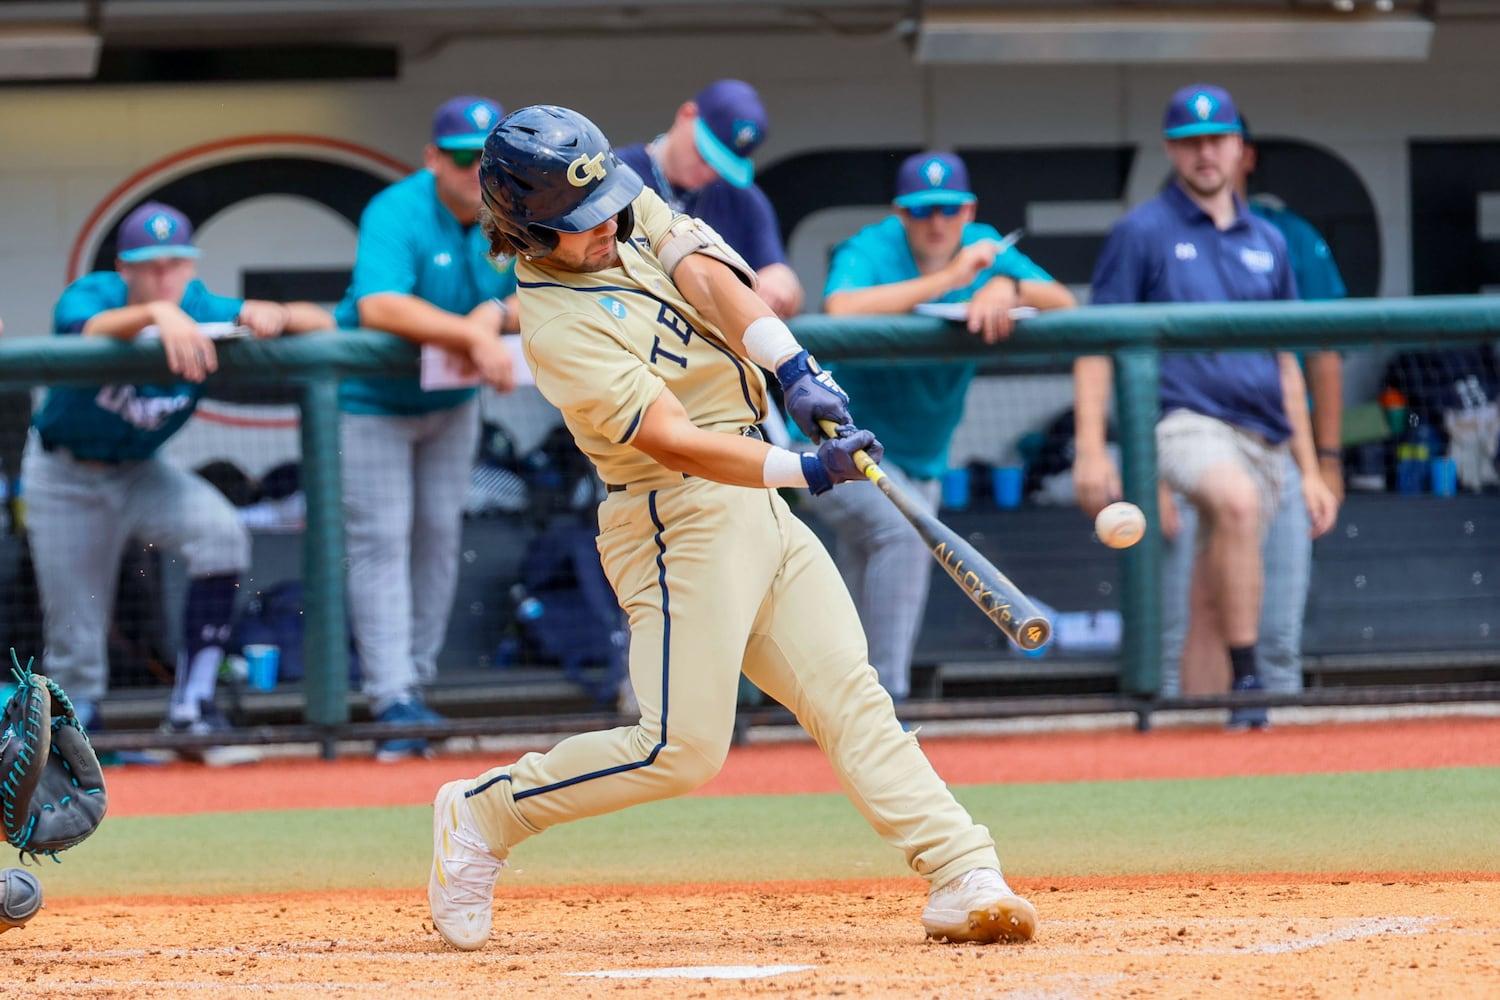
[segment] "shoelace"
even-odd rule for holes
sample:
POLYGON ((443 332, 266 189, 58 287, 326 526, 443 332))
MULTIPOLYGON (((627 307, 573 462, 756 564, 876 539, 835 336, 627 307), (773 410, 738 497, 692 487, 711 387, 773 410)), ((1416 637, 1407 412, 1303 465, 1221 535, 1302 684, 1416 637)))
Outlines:
POLYGON ((450 837, 458 856, 445 856, 441 862, 448 877, 448 896, 452 903, 470 905, 488 905, 493 899, 494 884, 500 870, 508 864, 490 854, 480 839, 460 826, 455 828, 450 837))

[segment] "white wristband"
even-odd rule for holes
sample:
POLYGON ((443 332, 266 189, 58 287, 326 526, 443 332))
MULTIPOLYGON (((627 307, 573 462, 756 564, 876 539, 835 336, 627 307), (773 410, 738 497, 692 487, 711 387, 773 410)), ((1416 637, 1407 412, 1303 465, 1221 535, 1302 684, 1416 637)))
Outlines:
POLYGON ((773 445, 767 452, 763 468, 764 485, 770 488, 787 487, 806 487, 808 484, 802 468, 802 456, 798 453, 773 445))
POLYGON ((742 338, 748 358, 763 368, 774 371, 778 363, 802 350, 791 331, 783 321, 772 315, 754 320, 745 330, 742 338))

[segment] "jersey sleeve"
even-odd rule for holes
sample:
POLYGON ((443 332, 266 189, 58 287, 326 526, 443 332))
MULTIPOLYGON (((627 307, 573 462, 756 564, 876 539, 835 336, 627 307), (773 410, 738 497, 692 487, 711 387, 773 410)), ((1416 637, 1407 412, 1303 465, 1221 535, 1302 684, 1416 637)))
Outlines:
POLYGON ((649 241, 653 253, 657 252, 674 222, 684 216, 674 213, 656 192, 647 187, 643 189, 632 204, 634 212, 636 230, 649 241))
POLYGON ((1346 287, 1328 244, 1315 228, 1308 224, 1302 241, 1296 252, 1293 267, 1298 290, 1302 298, 1308 300, 1344 299, 1347 295, 1346 287))
POLYGON ((995 258, 989 270, 990 276, 1007 276, 1022 280, 1050 282, 1054 281, 1051 275, 1015 247, 1009 247, 995 258))
POLYGON ((104 311, 124 305, 123 282, 103 272, 95 272, 75 281, 64 290, 54 308, 53 325, 55 334, 80 334, 89 319, 104 311))
POLYGON ((418 250, 406 219, 399 210, 395 199, 384 197, 382 192, 368 204, 361 217, 350 295, 354 302, 368 295, 382 293, 412 293, 416 287, 418 250))
POLYGON ((1146 258, 1146 249, 1138 231, 1128 218, 1113 226, 1096 262, 1091 284, 1091 304, 1106 304, 1136 303, 1145 301, 1145 290, 1149 264, 1146 258))
POLYGON ((635 436, 646 408, 660 395, 665 383, 647 364, 617 341, 604 327, 579 322, 577 316, 560 316, 540 326, 524 345, 540 392, 553 406, 609 441, 625 445, 635 436))
POLYGON ((834 247, 824 288, 824 299, 836 293, 870 288, 882 283, 877 261, 868 245, 868 240, 857 234, 834 247))
POLYGON ((183 311, 196 321, 202 323, 233 322, 238 318, 243 305, 244 299, 217 295, 210 292, 197 280, 190 283, 184 295, 182 305, 183 311))

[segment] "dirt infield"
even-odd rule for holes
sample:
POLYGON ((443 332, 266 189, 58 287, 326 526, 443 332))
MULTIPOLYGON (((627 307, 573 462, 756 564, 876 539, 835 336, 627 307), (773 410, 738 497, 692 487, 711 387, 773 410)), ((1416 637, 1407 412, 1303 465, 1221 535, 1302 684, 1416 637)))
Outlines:
POLYGON ((1500 882, 1458 878, 1413 882, 1392 875, 1310 879, 1287 876, 1021 882, 1043 917, 1037 941, 1014 947, 948 946, 924 941, 917 920, 923 895, 918 880, 502 891, 493 940, 478 954, 447 950, 429 929, 422 893, 356 893, 199 901, 137 900, 66 905, 39 926, 0 937, 6 997, 491 997, 650 998, 662 1000, 715 997, 1094 997, 1101 998, 1486 996, 1500 980, 1500 882))
MULTIPOLYGON (((422 889, 200 899, 60 899, 26 929, 0 936, 5 997, 506 997, 651 998, 776 997, 1211 997, 1484 996, 1500 982, 1500 873, 1351 873, 1016 880, 1041 911, 1038 940, 1018 947, 948 946, 924 941, 918 920, 925 889, 919 879, 665 886, 541 888, 500 883, 494 939, 478 954, 449 951, 432 932, 422 889)), ((1290 728, 1246 736, 1212 731, 1070 734, 924 742, 939 771, 954 784, 1500 765, 1500 722, 1445 718, 1430 722, 1290 728)), ((287 759, 229 773, 170 767, 111 770, 112 816, 302 806, 311 787, 321 805, 414 804, 428 801, 436 783, 489 764, 471 756, 392 766, 354 759, 332 762, 287 759), (330 787, 349 798, 330 803, 330 787)), ((833 786, 826 764, 808 744, 739 749, 705 793, 820 791, 833 786)))

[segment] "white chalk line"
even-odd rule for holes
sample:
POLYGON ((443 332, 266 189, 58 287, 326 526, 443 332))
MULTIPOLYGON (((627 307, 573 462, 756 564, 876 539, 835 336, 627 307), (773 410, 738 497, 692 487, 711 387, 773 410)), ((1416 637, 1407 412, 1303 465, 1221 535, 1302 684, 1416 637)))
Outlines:
POLYGON ((742 966, 692 966, 657 968, 604 970, 563 973, 567 976, 603 979, 643 979, 654 978, 691 979, 729 979, 738 980, 768 978, 788 973, 815 970, 815 965, 794 965, 742 966))

